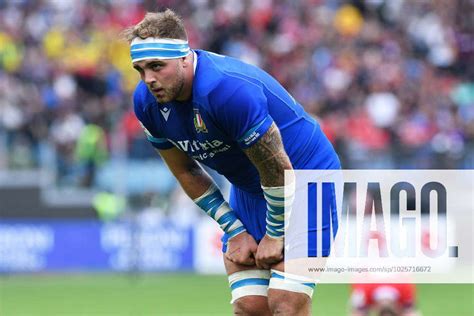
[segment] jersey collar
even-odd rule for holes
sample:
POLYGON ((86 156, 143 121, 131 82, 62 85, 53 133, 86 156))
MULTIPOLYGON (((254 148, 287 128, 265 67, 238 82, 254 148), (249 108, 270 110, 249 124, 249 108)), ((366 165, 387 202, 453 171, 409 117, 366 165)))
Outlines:
POLYGON ((192 49, 193 57, 193 68, 194 74, 196 73, 197 63, 198 56, 197 55, 195 51, 193 50, 192 49))

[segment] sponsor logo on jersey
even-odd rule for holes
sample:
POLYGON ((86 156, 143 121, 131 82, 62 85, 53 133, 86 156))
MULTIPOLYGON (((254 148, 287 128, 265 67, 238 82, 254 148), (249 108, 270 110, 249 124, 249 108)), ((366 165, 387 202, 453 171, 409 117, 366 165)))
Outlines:
POLYGON ((169 141, 175 145, 179 149, 189 154, 193 158, 201 161, 209 158, 213 158, 216 154, 224 152, 230 149, 232 147, 219 140, 207 140, 203 141, 193 140, 186 140, 174 141, 169 139, 169 141))
POLYGON ((198 109, 193 109, 194 111, 194 122, 195 128, 198 133, 202 132, 204 133, 208 133, 207 128, 200 114, 198 109))

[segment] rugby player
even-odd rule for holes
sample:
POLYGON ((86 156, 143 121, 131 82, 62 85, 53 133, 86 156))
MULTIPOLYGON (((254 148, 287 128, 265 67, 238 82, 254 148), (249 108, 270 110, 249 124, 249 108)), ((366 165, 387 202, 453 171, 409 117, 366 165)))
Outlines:
POLYGON ((350 302, 351 302, 351 316, 368 316, 372 311, 374 315, 381 316, 422 316, 415 308, 415 299, 416 289, 414 284, 404 283, 397 284, 395 283, 368 283, 366 284, 353 284, 350 302))
MULTIPOLYGON (((316 121, 307 114, 302 107, 274 78, 259 68, 229 57, 197 49, 190 49, 182 19, 170 10, 147 14, 142 21, 123 32, 130 45, 133 67, 139 72, 141 79, 134 92, 134 109, 148 139, 158 152, 190 198, 220 225, 224 232, 223 243, 224 263, 228 275, 234 313, 240 315, 309 315, 311 311, 311 297, 315 285, 284 273, 283 257, 284 239, 284 171, 295 169, 340 169, 338 156, 316 121), (204 164, 226 177, 232 185, 229 201, 225 200, 219 189, 199 164, 204 164)), ((329 255, 329 247, 323 250, 323 255, 329 255)), ((323 233, 329 234, 329 230, 323 226, 323 233)))

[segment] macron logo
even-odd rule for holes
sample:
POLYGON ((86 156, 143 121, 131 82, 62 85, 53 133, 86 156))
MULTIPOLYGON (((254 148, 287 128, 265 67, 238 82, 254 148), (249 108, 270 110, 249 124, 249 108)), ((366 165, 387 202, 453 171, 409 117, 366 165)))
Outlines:
POLYGON ((163 116, 165 120, 166 121, 167 121, 170 113, 170 108, 165 107, 162 109, 160 109, 160 111, 163 116))

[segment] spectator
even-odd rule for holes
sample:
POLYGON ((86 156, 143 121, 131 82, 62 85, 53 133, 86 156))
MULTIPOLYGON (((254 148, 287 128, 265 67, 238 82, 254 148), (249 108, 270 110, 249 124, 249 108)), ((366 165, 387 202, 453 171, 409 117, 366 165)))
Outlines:
MULTIPOLYGON (((387 168, 472 168, 474 151, 473 47, 468 22, 469 3, 462 1, 355 1, 306 0, 292 1, 268 0, 256 1, 190 1, 163 2, 184 16, 192 46, 231 55, 262 67, 277 78, 320 122, 338 149, 345 169, 375 166, 387 168)), ((59 173, 66 184, 74 183, 73 151, 85 121, 100 117, 106 140, 119 125, 126 126, 128 155, 137 158, 151 157, 140 141, 142 135, 136 133, 136 123, 130 121, 131 96, 137 76, 129 66, 128 46, 119 40, 118 31, 142 18, 145 11, 158 9, 149 1, 106 1, 24 1, 0 2, 0 132, 5 140, 8 167, 25 168, 38 166, 40 144, 54 146, 57 150, 59 173)))

